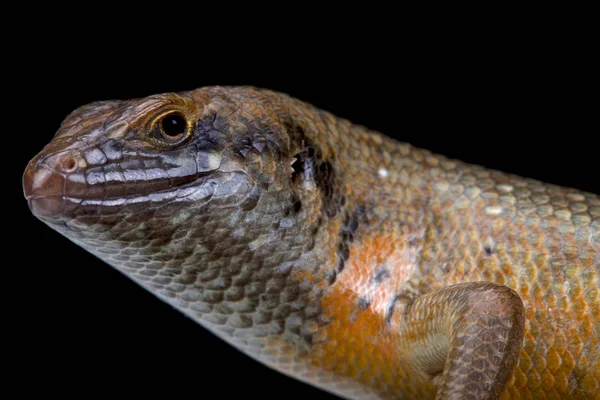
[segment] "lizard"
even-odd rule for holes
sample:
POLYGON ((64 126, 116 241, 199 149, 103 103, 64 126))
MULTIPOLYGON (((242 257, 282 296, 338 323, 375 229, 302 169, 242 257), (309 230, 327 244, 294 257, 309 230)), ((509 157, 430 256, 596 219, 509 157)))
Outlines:
POLYGON ((590 399, 600 397, 600 196, 462 162, 394 140, 287 95, 260 88, 211 86, 181 93, 164 93, 136 99, 99 101, 80 107, 67 116, 49 144, 29 162, 23 176, 24 193, 33 214, 59 233, 93 254, 242 352, 273 369, 346 399, 535 399, 539 398, 590 399))

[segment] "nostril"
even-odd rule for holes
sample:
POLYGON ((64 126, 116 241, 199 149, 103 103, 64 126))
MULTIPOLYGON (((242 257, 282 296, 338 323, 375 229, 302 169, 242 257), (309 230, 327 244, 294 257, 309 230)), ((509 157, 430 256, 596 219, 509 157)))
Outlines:
POLYGON ((73 156, 69 156, 63 161, 62 166, 63 172, 68 173, 74 172, 76 170, 77 166, 77 161, 75 157, 73 156))

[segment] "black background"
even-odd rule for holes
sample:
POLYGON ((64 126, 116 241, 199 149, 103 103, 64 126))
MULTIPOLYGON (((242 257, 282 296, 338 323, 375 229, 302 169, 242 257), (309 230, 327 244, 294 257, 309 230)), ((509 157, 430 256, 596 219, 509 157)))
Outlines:
POLYGON ((335 43, 313 43, 305 48, 277 46, 283 54, 269 48, 254 52, 242 49, 216 54, 209 43, 192 50, 166 47, 138 51, 134 41, 113 41, 108 47, 74 46, 68 37, 37 42, 33 52, 50 49, 50 57, 25 59, 34 65, 17 81, 24 99, 15 100, 13 116, 20 125, 18 145, 11 146, 19 160, 11 163, 11 192, 18 203, 12 210, 20 222, 10 226, 16 240, 13 251, 19 259, 10 288, 17 293, 7 304, 17 316, 10 328, 19 351, 11 372, 30 378, 31 385, 22 386, 23 393, 42 388, 46 393, 78 394, 168 393, 171 397, 189 390, 200 394, 212 387, 226 397, 241 395, 266 399, 293 398, 327 399, 331 396, 272 371, 236 351, 105 264, 91 256, 31 216, 22 195, 20 178, 28 160, 49 141, 64 117, 76 107, 95 100, 138 97, 160 92, 187 90, 206 85, 253 85, 281 91, 312 103, 335 114, 407 142, 454 158, 600 194, 598 156, 597 90, 590 85, 596 73, 586 50, 566 44, 558 47, 552 39, 541 43, 491 42, 462 44, 434 42, 422 47, 408 49, 403 45, 375 48, 338 47, 335 43))

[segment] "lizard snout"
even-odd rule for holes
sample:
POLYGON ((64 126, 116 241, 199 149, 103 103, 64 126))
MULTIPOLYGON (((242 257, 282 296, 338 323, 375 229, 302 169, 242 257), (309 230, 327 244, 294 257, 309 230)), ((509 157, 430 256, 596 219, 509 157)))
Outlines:
POLYGON ((39 155, 30 161, 23 175, 23 181, 24 193, 33 214, 39 217, 51 218, 57 216, 76 205, 69 201, 65 195, 65 188, 67 181, 76 177, 81 163, 80 158, 75 152, 70 151, 62 152, 46 157, 39 155))

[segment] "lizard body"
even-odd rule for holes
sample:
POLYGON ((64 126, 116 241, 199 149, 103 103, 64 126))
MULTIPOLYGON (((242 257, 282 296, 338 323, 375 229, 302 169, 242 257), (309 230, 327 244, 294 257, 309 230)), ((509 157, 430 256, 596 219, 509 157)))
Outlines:
POLYGON ((456 398, 596 398, 600 393, 600 198, 594 194, 550 185, 453 160, 391 139, 282 94, 246 87, 233 88, 211 87, 178 94, 168 93, 135 100, 98 102, 79 108, 66 118, 54 139, 30 162, 24 176, 24 190, 33 213, 54 229, 102 259, 243 352, 284 373, 349 399, 456 398))

